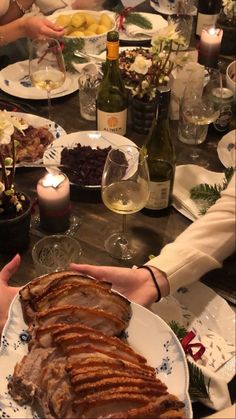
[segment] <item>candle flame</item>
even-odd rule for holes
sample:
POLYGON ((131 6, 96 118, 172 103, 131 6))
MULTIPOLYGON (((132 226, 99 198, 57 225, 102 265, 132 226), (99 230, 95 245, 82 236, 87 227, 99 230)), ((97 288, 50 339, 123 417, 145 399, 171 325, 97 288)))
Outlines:
POLYGON ((213 27, 209 29, 208 32, 210 35, 215 35, 217 33, 215 27, 213 27))
POLYGON ((63 174, 55 174, 49 173, 44 177, 43 182, 43 186, 47 187, 51 187, 56 188, 63 182, 65 178, 63 174))

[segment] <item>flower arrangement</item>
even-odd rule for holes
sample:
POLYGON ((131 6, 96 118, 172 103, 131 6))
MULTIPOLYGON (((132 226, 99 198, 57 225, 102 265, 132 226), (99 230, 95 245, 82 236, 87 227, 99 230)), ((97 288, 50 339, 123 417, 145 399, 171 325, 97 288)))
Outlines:
POLYGON ((222 5, 222 10, 225 20, 232 24, 236 24, 236 0, 223 0, 222 5))
POLYGON ((176 26, 177 25, 170 20, 167 27, 159 30, 152 38, 151 43, 151 47, 148 53, 148 56, 144 49, 144 53, 137 53, 132 64, 130 66, 129 71, 131 80, 129 84, 133 96, 149 101, 153 100, 156 96, 158 86, 168 84, 170 74, 174 68, 181 66, 186 62, 188 53, 180 57, 178 56, 178 52, 181 45, 184 45, 184 39, 177 30, 176 26), (175 46, 175 51, 173 51, 173 46, 175 46))
POLYGON ((29 126, 14 116, 5 111, 0 111, 0 165, 1 169, 0 186, 0 217, 9 218, 13 218, 23 211, 23 203, 25 200, 25 196, 15 191, 14 181, 16 160, 16 152, 17 142, 14 138, 15 129, 23 133, 29 126))

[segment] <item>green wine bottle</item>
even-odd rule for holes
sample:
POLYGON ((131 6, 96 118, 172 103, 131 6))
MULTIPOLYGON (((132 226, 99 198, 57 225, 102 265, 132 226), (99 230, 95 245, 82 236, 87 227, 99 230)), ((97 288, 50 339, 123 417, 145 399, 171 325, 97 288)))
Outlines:
POLYGON ((126 134, 127 116, 127 94, 121 75, 119 67, 119 34, 115 31, 110 31, 107 35, 107 54, 103 80, 102 81, 98 89, 97 100, 97 130, 101 131, 104 130, 122 135, 126 134))
POLYGON ((144 213, 148 215, 155 216, 163 215, 168 212, 171 204, 176 162, 174 148, 170 134, 168 113, 170 101, 170 89, 165 86, 159 86, 157 94, 157 112, 148 136, 143 146, 145 152, 147 156, 150 178, 150 193, 148 201, 145 206, 144 213))

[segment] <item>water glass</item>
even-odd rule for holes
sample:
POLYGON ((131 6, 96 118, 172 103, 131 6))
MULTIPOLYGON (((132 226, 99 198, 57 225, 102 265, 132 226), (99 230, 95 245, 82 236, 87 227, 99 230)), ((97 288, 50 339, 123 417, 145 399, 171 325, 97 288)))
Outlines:
MULTIPOLYGON (((191 38, 193 23, 193 16, 189 14, 174 14, 169 17, 169 21, 170 20, 176 24, 176 28, 179 32, 179 34, 183 37, 185 42, 184 43, 179 49, 182 50, 187 50, 189 47, 191 38)), ((177 49, 177 45, 173 44, 172 48, 175 50, 177 49)))
POLYGON ((185 144, 191 145, 195 145, 195 138, 196 140, 196 144, 198 145, 202 144, 206 139, 208 130, 208 124, 204 125, 196 125, 188 122, 185 117, 183 110, 183 104, 181 100, 180 105, 179 113, 178 132, 178 137, 181 142, 185 144))
POLYGON ((80 113, 83 118, 90 121, 95 121, 96 119, 96 101, 97 89, 99 84, 99 80, 97 76, 98 75, 89 75, 83 74, 79 77, 78 81, 79 87, 79 95, 80 113))
POLYGON ((81 248, 80 244, 78 240, 70 236, 66 235, 49 235, 51 236, 46 236, 38 241, 34 246, 32 250, 32 256, 36 272, 38 276, 46 274, 52 272, 68 269, 71 262, 78 263, 80 258, 81 252, 81 248))

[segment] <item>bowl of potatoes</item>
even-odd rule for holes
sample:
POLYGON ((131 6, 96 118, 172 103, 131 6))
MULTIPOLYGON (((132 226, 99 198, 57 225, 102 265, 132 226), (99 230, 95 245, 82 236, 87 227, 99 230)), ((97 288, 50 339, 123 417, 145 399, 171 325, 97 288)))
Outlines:
POLYGON ((68 10, 66 11, 56 13, 50 16, 50 20, 51 20, 59 25, 64 27, 64 37, 63 41, 66 43, 73 43, 74 48, 91 54, 100 54, 106 47, 107 32, 116 28, 116 22, 115 24, 114 14, 104 11, 100 12, 89 10, 68 10))

